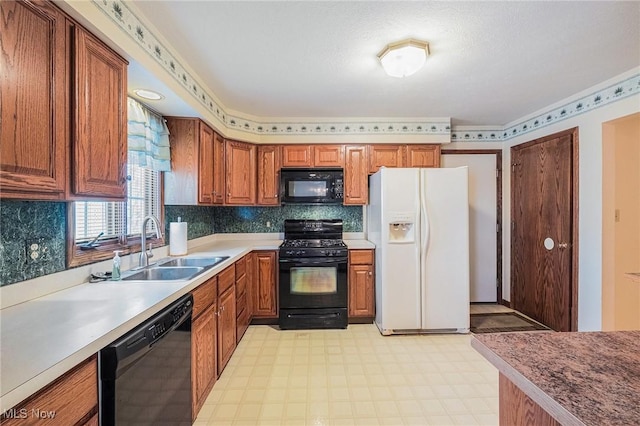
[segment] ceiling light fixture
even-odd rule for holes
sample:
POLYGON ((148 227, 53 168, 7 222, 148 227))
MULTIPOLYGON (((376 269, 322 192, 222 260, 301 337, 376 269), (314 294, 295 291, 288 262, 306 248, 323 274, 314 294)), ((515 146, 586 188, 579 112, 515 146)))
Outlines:
POLYGON ((389 44, 377 55, 386 73, 391 76, 400 78, 412 75, 420 69, 424 64, 429 53, 429 43, 415 39, 408 39, 389 44))
POLYGON ((163 95, 157 92, 151 90, 145 89, 134 89, 133 92, 138 96, 145 99, 150 100, 158 100, 165 99, 163 95))

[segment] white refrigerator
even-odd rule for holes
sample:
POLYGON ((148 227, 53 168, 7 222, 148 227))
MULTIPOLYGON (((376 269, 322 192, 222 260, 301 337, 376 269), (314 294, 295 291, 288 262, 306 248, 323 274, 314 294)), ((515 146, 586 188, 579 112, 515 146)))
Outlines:
POLYGON ((376 294, 376 324, 383 335, 422 332, 450 332, 469 333, 470 311, 468 167, 423 169, 413 168, 382 168, 370 177, 370 197, 367 209, 367 238, 375 244, 376 294))

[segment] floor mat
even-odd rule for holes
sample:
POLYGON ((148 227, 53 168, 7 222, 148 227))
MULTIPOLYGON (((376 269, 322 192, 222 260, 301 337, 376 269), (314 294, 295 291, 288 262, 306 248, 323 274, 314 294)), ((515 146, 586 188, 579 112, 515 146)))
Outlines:
POLYGON ((549 328, 536 322, 522 316, 515 312, 507 313, 493 313, 471 314, 470 323, 470 331, 473 333, 487 333, 508 332, 523 331, 550 330, 549 328))

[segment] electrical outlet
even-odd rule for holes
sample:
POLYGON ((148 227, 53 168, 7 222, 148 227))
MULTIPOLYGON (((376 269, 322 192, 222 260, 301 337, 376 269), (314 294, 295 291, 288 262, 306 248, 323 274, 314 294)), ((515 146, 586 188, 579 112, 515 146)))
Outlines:
POLYGON ((48 258, 48 248, 46 244, 44 238, 34 238, 25 240, 26 256, 26 263, 38 263, 48 258))

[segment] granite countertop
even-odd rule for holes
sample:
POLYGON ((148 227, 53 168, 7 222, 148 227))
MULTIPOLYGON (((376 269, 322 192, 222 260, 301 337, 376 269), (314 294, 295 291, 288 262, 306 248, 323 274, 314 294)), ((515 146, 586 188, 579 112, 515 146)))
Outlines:
MULTIPOLYGON (((227 260, 190 281, 144 282, 129 281, 90 283, 79 284, 50 294, 4 308, 0 312, 0 413, 13 407, 142 322, 221 271, 252 250, 277 250, 282 241, 275 239, 248 239, 223 240, 189 249, 189 255, 230 256, 227 260)), ((345 242, 350 249, 374 248, 373 244, 365 240, 346 239, 345 242)))
POLYGON ((563 425, 593 425, 616 424, 623 425, 640 424, 640 331, 617 331, 613 332, 530 333, 509 333, 474 335, 470 344, 494 365, 505 376, 563 425))

